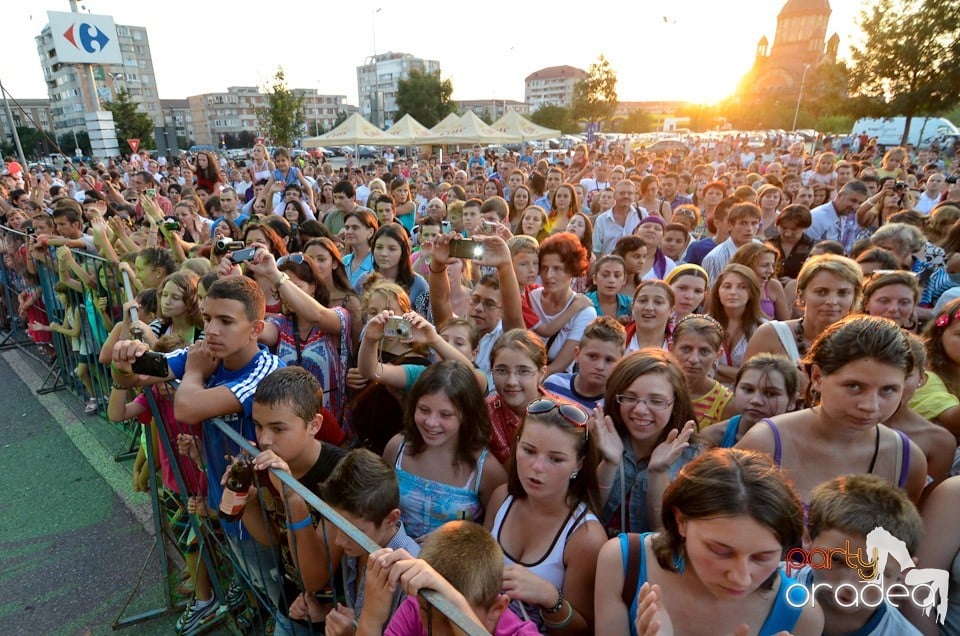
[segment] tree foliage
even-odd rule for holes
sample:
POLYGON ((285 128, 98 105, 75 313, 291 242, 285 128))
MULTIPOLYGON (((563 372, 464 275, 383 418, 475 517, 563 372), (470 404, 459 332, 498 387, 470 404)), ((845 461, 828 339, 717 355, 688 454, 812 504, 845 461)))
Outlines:
POLYGON ((57 139, 59 145, 62 153, 73 158, 78 142, 83 155, 92 155, 91 146, 88 131, 80 131, 75 134, 69 133, 59 135, 57 139))
POLYGON ((616 85, 618 77, 605 56, 601 55, 596 63, 590 66, 588 77, 577 82, 574 89, 572 112, 575 119, 579 121, 596 122, 605 122, 610 120, 616 111, 618 100, 616 85))
POLYGON ((577 132, 579 128, 573 117, 570 109, 562 106, 549 104, 545 104, 529 116, 529 120, 541 126, 553 129, 560 130, 564 134, 577 132))
POLYGON ((140 139, 140 148, 149 149, 156 147, 153 134, 155 125, 152 119, 145 112, 141 111, 138 104, 131 101, 130 94, 124 89, 117 91, 113 100, 102 104, 104 108, 112 113, 116 129, 116 133, 121 153, 125 154, 129 147, 126 143, 126 139, 140 139))
POLYGON ((650 113, 640 108, 635 108, 624 118, 618 121, 617 132, 634 133, 644 133, 654 131, 654 119, 650 113))
POLYGON ((302 134, 304 124, 303 97, 295 94, 288 87, 282 67, 278 67, 267 95, 267 104, 265 108, 258 109, 257 115, 263 136, 276 146, 289 147, 293 145, 294 140, 302 134))
POLYGON ((875 0, 860 14, 859 25, 864 32, 863 46, 854 46, 851 52, 852 66, 852 84, 856 96, 855 109, 858 114, 888 117, 900 115, 908 117, 902 141, 908 138, 911 117, 919 115, 932 115, 953 108, 960 100, 960 0, 875 0))
POLYGON ((456 110, 452 97, 453 89, 450 79, 441 80, 439 72, 423 73, 417 70, 411 70, 408 77, 399 79, 396 97, 397 111, 395 121, 408 114, 428 128, 433 127, 448 115, 456 110))
MULTIPOLYGON (((17 126, 16 130, 19 137, 24 154, 28 160, 37 159, 45 155, 57 152, 56 148, 46 139, 55 140, 56 138, 53 132, 42 132, 33 127, 27 126, 17 126)), ((17 156, 16 147, 11 135, 11 142, 0 145, 0 151, 5 156, 17 156)))

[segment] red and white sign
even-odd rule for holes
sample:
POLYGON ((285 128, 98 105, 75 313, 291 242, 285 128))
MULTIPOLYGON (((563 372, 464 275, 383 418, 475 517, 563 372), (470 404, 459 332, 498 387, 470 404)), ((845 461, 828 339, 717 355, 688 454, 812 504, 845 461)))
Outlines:
POLYGON ((131 149, 134 154, 138 153, 139 148, 140 144, 140 138, 133 138, 131 139, 127 139, 127 142, 131 149))
POLYGON ((264 144, 265 140, 265 138, 263 137, 258 137, 255 139, 255 143, 258 144, 264 144))

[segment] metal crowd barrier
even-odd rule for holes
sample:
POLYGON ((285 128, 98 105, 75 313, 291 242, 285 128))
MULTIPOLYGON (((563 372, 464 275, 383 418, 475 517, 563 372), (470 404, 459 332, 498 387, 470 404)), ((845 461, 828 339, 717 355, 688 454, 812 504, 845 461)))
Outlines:
MULTIPOLYGON (((3 256, 0 266, 3 310, 0 321, 7 323, 0 334, 0 350, 15 347, 48 366, 48 373, 38 393, 67 389, 83 399, 90 397, 75 373, 79 363, 87 363, 99 413, 105 415, 112 381, 108 368, 96 359, 110 330, 101 313, 115 321, 121 320, 124 301, 134 299, 128 281, 113 262, 72 249, 73 257, 94 282, 95 289, 85 285, 83 291, 68 291, 66 308, 58 301, 55 288, 60 279, 52 247, 43 256, 25 251, 28 235, 0 225, 3 256), (84 306, 80 335, 74 340, 54 332, 49 348, 34 342, 26 332, 28 322, 19 316, 17 298, 19 292, 39 287, 46 321, 63 324, 71 307, 84 306), (97 311, 95 297, 106 298, 105 307, 97 311), (32 258, 33 274, 26 265, 32 258)), ((267 620, 278 613, 277 600, 253 580, 280 583, 279 546, 267 547, 277 558, 259 566, 260 572, 248 572, 222 535, 217 518, 188 514, 187 488, 183 468, 190 459, 180 455, 170 434, 172 423, 165 421, 151 390, 144 391, 157 431, 157 438, 167 456, 180 494, 165 493, 156 471, 149 471, 149 481, 155 535, 152 551, 158 555, 161 581, 171 581, 168 545, 178 547, 177 529, 170 525, 160 502, 160 496, 176 496, 187 523, 179 523, 179 532, 191 532, 210 579, 211 588, 220 606, 213 624, 227 622, 242 633, 265 633, 267 620), (240 585, 243 591, 237 606, 228 608, 228 580, 240 585)), ((283 486, 283 496, 294 491, 320 515, 370 553, 380 547, 286 472, 275 471, 283 486)), ((438 593, 426 589, 420 594, 437 610, 469 635, 487 634, 438 593)), ((115 620, 115 628, 147 621, 183 608, 188 599, 176 599, 170 585, 164 585, 164 607, 115 620)), ((260 452, 219 417, 211 421, 244 452, 254 457, 260 452)), ((158 451, 150 434, 145 435, 148 466, 154 466, 158 451)), ((130 454, 135 454, 139 445, 139 424, 121 423, 133 430, 130 454)), ((294 599, 280 598, 279 602, 289 605, 294 599)), ((326 564, 332 573, 337 568, 331 563, 326 564)))

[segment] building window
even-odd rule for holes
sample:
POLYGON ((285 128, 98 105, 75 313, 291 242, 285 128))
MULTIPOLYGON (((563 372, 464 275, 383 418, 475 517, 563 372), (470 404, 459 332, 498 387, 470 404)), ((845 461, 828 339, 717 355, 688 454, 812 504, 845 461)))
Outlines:
POLYGON ((132 36, 135 41, 142 41, 144 38, 144 32, 139 30, 136 30, 132 31, 132 36))
POLYGON ((117 34, 120 36, 125 36, 123 37, 129 36, 129 31, 127 27, 121 26, 117 26, 117 34))

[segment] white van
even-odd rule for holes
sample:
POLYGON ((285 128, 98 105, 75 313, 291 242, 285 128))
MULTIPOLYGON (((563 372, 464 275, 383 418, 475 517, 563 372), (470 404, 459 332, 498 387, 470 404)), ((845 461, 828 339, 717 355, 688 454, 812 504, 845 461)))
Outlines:
MULTIPOLYGON (((906 123, 906 117, 894 117, 889 119, 877 118, 864 118, 857 121, 854 125, 852 133, 855 137, 865 132, 871 138, 877 138, 877 144, 884 146, 895 146, 900 145, 906 123)), ((926 147, 936 140, 941 140, 946 135, 960 133, 954 124, 946 119, 938 117, 912 117, 907 142, 915 147, 926 147)))

